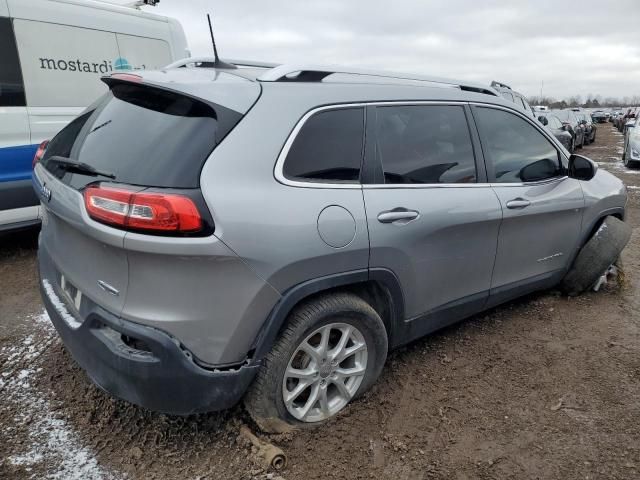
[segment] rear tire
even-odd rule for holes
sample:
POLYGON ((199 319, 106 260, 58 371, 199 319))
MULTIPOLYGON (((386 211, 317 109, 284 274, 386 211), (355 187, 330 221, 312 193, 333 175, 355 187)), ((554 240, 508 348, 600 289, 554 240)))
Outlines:
POLYGON ((289 316, 286 326, 271 351, 265 358, 259 372, 244 401, 247 410, 260 429, 269 433, 281 433, 297 428, 317 425, 332 417, 353 400, 369 389, 377 379, 383 367, 387 356, 388 340, 385 327, 378 313, 360 297, 349 293, 336 293, 323 295, 297 306, 289 316), (338 353, 343 335, 350 330, 355 337, 348 337, 343 348, 345 355, 355 347, 360 345, 360 351, 365 353, 356 364, 355 357, 358 353, 342 358, 338 353), (344 373, 358 368, 364 369, 364 374, 348 377, 344 373), (305 372, 305 378, 295 376, 291 373, 305 372), (321 348, 326 334, 326 348, 321 348), (353 360, 355 367, 345 363, 353 360), (285 404, 285 395, 289 398, 285 404))
POLYGON ((601 225, 579 252, 567 274, 560 284, 561 291, 569 296, 577 296, 593 286, 603 273, 618 260, 620 254, 630 239, 631 233, 631 226, 613 216, 607 216, 601 225))

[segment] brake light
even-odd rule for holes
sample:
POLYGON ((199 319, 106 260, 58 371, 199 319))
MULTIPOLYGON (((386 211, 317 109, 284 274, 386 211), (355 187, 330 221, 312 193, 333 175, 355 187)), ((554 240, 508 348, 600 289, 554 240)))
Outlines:
POLYGON ((36 163, 38 163, 42 158, 46 150, 49 140, 44 140, 46 141, 41 142, 37 149, 32 161, 32 168, 35 168, 36 163))
POLYGON ((196 232, 202 229, 202 218, 194 202, 189 198, 183 195, 152 192, 133 192, 128 190, 98 186, 88 186, 84 192, 85 207, 90 217, 97 221, 125 229, 148 231, 183 233, 196 232))
POLYGON ((143 78, 141 76, 133 74, 127 73, 115 73, 111 75, 111 78, 123 80, 131 82, 139 83, 142 82, 143 78))

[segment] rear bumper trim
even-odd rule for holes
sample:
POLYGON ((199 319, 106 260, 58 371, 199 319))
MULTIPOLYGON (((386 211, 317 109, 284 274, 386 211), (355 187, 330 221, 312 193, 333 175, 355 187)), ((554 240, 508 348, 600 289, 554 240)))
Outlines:
POLYGON ((189 352, 183 349, 178 341, 169 335, 156 329, 126 321, 110 313, 98 306, 94 306, 81 323, 73 317, 61 299, 61 295, 51 281, 41 271, 40 290, 49 316, 69 352, 97 386, 114 396, 148 409, 169 414, 184 415, 230 408, 239 401, 257 373, 258 365, 246 365, 233 370, 207 370, 195 364, 189 352), (143 344, 149 351, 141 351, 129 346, 122 340, 122 336, 135 339, 143 344))

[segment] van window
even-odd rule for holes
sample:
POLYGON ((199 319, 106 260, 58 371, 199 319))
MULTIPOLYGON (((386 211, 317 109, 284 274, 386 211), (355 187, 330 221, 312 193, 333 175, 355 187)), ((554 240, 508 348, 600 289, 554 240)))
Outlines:
POLYGON ((240 113, 222 106, 205 103, 180 94, 153 87, 124 83, 115 83, 108 94, 90 110, 69 124, 51 141, 41 162, 54 176, 74 188, 80 189, 97 180, 109 180, 104 177, 68 171, 54 156, 61 157, 84 163, 103 173, 113 174, 115 182, 135 185, 172 188, 197 188, 202 167, 214 148, 243 117, 240 113))
POLYGON ((383 168, 385 184, 427 184, 450 183, 471 183, 476 181, 476 169, 470 132, 463 107, 459 106, 391 106, 376 108, 376 155, 383 168))
POLYGON ((478 107, 475 112, 478 125, 482 134, 483 150, 493 166, 495 182, 504 183, 516 183, 545 180, 563 174, 558 152, 551 142, 537 129, 517 115, 498 109, 478 107))
POLYGON ((364 133, 364 108, 346 108, 319 112, 315 114, 305 122, 295 139, 289 151, 284 165, 283 172, 286 178, 310 181, 355 183, 359 181, 363 153, 364 133))
POLYGON ((0 17, 0 107, 15 106, 26 106, 23 81, 12 24, 10 19, 5 17, 0 17))
POLYGON ((85 107, 107 92, 104 84, 100 81, 101 77, 121 70, 154 69, 170 64, 172 59, 169 44, 163 40, 154 39, 72 26, 19 19, 15 19, 14 25, 26 88, 26 95, 29 107, 85 107))

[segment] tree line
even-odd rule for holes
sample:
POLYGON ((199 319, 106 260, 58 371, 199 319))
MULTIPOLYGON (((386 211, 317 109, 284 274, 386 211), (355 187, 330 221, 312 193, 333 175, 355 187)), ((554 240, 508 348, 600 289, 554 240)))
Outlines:
POLYGON ((544 105, 554 109, 560 109, 574 107, 590 108, 609 107, 619 107, 640 106, 640 96, 626 96, 621 98, 615 97, 603 97, 599 95, 588 95, 584 101, 581 95, 576 95, 559 101, 553 97, 543 96, 534 96, 528 98, 530 105, 544 105))

